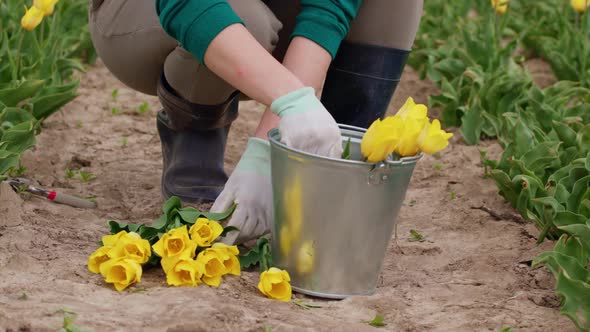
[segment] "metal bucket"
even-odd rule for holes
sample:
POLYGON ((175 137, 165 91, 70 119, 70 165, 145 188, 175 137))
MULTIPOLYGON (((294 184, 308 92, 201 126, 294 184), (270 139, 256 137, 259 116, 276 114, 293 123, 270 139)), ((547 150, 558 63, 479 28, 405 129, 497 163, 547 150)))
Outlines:
POLYGON ((272 232, 272 250, 273 264, 290 272, 292 289, 300 293, 325 298, 340 299, 355 295, 369 295, 374 292, 384 257, 396 223, 396 218, 403 201, 415 166, 421 155, 376 164, 357 161, 362 159, 360 144, 365 129, 351 126, 340 125, 344 146, 350 137, 351 160, 327 158, 291 149, 280 142, 280 135, 277 129, 271 130, 268 135, 271 143, 271 162, 275 217, 272 232))

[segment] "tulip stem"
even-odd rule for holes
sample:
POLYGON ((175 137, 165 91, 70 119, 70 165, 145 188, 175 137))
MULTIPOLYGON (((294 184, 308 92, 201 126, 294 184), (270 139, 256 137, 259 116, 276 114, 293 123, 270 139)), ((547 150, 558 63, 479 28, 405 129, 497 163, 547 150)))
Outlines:
POLYGON ((17 50, 16 57, 16 63, 15 68, 13 72, 13 79, 17 80, 20 74, 21 56, 22 45, 24 37, 24 33, 22 31, 20 34, 17 50))

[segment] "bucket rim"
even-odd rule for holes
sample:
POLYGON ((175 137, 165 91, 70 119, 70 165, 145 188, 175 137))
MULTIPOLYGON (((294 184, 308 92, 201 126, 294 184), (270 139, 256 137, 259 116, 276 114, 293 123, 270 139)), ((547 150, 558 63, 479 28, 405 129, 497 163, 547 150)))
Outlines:
MULTIPOLYGON (((423 156, 422 152, 414 156, 404 157, 397 160, 392 160, 390 154, 387 160, 373 163, 355 160, 351 160, 322 156, 295 149, 288 146, 278 140, 279 132, 279 128, 274 128, 268 131, 267 136, 272 146, 275 146, 309 159, 313 159, 331 162, 337 162, 343 164, 353 165, 374 167, 385 164, 389 166, 403 166, 416 164, 423 156)), ((346 131, 355 132, 358 134, 366 132, 368 129, 344 124, 338 124, 338 126, 341 130, 341 132, 346 131)), ((348 137, 353 137, 349 135, 348 137)))

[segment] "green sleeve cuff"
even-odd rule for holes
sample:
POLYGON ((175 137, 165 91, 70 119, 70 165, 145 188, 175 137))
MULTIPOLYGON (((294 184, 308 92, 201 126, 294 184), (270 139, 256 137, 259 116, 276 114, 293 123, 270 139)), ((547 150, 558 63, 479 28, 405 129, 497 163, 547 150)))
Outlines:
POLYGON ((344 38, 346 34, 320 21, 305 20, 298 22, 290 38, 298 36, 304 37, 314 42, 324 48, 331 56, 333 60, 335 57, 341 42, 344 38))
MULTIPOLYGON (((236 14, 227 2, 219 2, 197 17, 188 28, 184 37, 184 41, 180 43, 184 48, 195 56, 201 64, 204 64, 204 56, 207 49, 212 40, 223 30, 227 27, 234 24, 244 24, 240 17, 236 14)), ((195 7, 198 7, 198 1, 189 1, 189 3, 193 3, 195 7)), ((191 10, 190 5, 186 9, 189 13, 191 10)))

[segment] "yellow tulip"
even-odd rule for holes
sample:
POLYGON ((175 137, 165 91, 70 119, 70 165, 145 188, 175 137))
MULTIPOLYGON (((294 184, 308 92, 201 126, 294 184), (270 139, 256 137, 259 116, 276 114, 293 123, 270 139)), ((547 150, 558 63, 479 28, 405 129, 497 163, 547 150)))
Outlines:
POLYGON ((497 14, 505 14, 508 8, 508 6, 509 0, 491 0, 491 4, 492 6, 495 10, 497 14))
POLYGON ((271 267, 270 269, 261 273, 258 288, 263 294, 269 298, 285 302, 290 302, 292 294, 292 289, 290 283, 290 278, 288 272, 274 267, 271 267))
POLYGON ((140 264, 133 260, 123 257, 119 258, 111 259, 100 265, 100 272, 107 283, 113 283, 115 287, 118 291, 122 291, 130 285, 136 282, 140 282, 142 274, 142 269, 140 264))
POLYGON ((210 286, 218 287, 221 282, 221 278, 226 272, 226 268, 223 261, 219 256, 217 251, 208 248, 198 254, 197 261, 203 264, 205 270, 202 279, 204 283, 210 286))
POLYGON ((399 142, 403 127, 403 119, 399 116, 392 116, 382 120, 378 119, 374 121, 363 136, 361 143, 361 152, 367 159, 367 161, 373 163, 385 160, 387 156, 394 152, 399 142))
POLYGON ((47 16, 51 15, 54 11, 55 4, 59 1, 57 0, 34 0, 33 5, 39 9, 44 13, 44 16, 47 16))
POLYGON ((396 114, 404 121, 409 119, 416 121, 424 126, 428 120, 427 115, 427 109, 426 105, 422 104, 415 104, 413 97, 409 97, 404 104, 396 114))
POLYGON ((25 30, 30 31, 37 27, 42 21, 44 16, 43 11, 38 8, 34 6, 28 9, 27 9, 25 14, 24 15, 21 20, 21 25, 25 30))
POLYGON ((590 7, 590 0, 571 0, 570 3, 571 7, 576 11, 580 13, 583 13, 586 9, 590 7))
POLYGON ((298 252, 296 268, 298 273, 305 274, 311 272, 314 266, 315 258, 315 249, 311 241, 305 241, 301 246, 298 252))
POLYGON ((189 258, 193 258, 195 255, 196 247, 196 243, 190 240, 186 225, 178 228, 170 230, 170 231, 162 236, 159 241, 154 244, 153 247, 154 252, 162 258, 161 263, 163 270, 167 273, 169 269, 176 265, 176 264, 180 259, 189 258))
POLYGON ((108 251, 112 248, 104 246, 98 249, 89 256, 88 263, 87 263, 89 271, 93 272, 94 273, 100 273, 100 265, 105 262, 109 260, 108 253, 108 251))
POLYGON ((435 119, 432 123, 427 124, 420 134, 417 141, 420 150, 428 154, 432 154, 444 149, 448 146, 448 141, 453 135, 452 133, 448 133, 441 129, 441 125, 439 120, 435 119))
POLYGON ((214 240, 220 236, 223 231, 223 227, 215 221, 204 218, 198 218, 194 225, 190 227, 189 233, 192 240, 197 246, 202 247, 209 247, 214 240))
POLYGON ((219 243, 214 243, 210 249, 216 252, 223 263, 225 267, 225 274, 230 274, 239 276, 241 273, 240 264, 237 256, 239 253, 237 246, 229 246, 223 243, 217 242, 219 243))
POLYGON ((131 259, 135 261, 140 264, 146 263, 149 259, 151 255, 151 247, 148 241, 144 239, 141 239, 140 235, 134 232, 131 232, 120 237, 115 246, 110 249, 108 253, 110 258, 118 258, 123 257, 131 259))
POLYGON ((104 246, 113 247, 116 245, 120 238, 128 234, 127 231, 123 230, 118 233, 113 235, 106 235, 102 237, 102 242, 104 246))
POLYGON ((193 259, 181 259, 173 267, 169 269, 166 275, 168 285, 175 286, 197 286, 201 281, 201 279, 205 271, 205 269, 201 262, 196 261, 193 259))
POLYGON ((424 126, 420 120, 416 120, 408 118, 404 121, 403 125, 403 129, 396 149, 397 153, 401 156, 412 156, 416 155, 418 151, 418 147, 417 140, 424 126))

